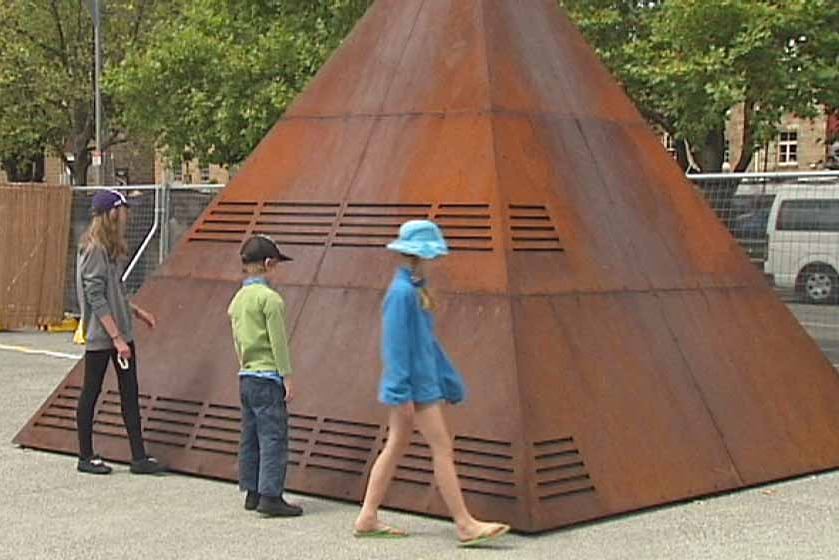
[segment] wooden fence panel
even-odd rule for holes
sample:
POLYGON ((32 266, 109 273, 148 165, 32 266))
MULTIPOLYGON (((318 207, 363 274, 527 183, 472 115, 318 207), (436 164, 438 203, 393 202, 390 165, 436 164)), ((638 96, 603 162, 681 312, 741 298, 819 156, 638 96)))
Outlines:
POLYGON ((36 184, 16 184, 12 185, 0 185, 0 325, 4 328, 15 328, 44 325, 60 321, 63 317, 63 303, 65 276, 67 268, 71 199, 70 187, 36 184))

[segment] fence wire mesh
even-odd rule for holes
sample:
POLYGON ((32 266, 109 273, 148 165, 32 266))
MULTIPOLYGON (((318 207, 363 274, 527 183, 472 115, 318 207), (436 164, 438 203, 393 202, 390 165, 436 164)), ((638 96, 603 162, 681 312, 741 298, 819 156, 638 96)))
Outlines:
MULTIPOLYGON (((171 187, 163 185, 128 186, 120 190, 128 199, 130 206, 130 218, 126 233, 132 265, 125 284, 131 293, 135 293, 165 260, 180 238, 189 228, 224 186, 219 185, 171 187)), ((65 285, 65 308, 67 312, 78 316, 79 308, 75 293, 76 257, 80 241, 90 222, 91 215, 90 210, 92 197, 100 187, 74 187, 71 210, 71 231, 68 249, 68 267, 65 285)))
MULTIPOLYGON (((693 175, 689 178, 755 265, 763 271, 778 293, 806 328, 820 335, 834 333, 839 349, 839 171, 803 174, 693 175)), ((128 289, 135 292, 169 255, 182 237, 222 189, 224 185, 187 185, 181 186, 154 185, 123 188, 131 204, 131 219, 127 234, 130 250, 136 261, 127 280, 128 289)), ((90 201, 97 188, 81 187, 73 191, 71 234, 66 282, 66 309, 73 313, 79 313, 74 288, 77 245, 90 220, 90 201)))
POLYGON ((839 348, 839 218, 839 173, 822 172, 805 174, 721 175, 689 176, 720 220, 728 229, 757 267, 761 269, 778 294, 814 338, 835 340, 839 348))

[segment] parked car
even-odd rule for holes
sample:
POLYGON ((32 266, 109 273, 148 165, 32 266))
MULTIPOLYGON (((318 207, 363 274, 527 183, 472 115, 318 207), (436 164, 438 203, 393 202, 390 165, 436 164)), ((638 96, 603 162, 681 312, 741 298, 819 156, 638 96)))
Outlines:
POLYGON ((729 227, 732 234, 753 262, 761 267, 767 258, 768 248, 768 241, 767 230, 770 208, 760 208, 741 214, 734 219, 729 227))
POLYGON ((765 273, 772 278, 778 288, 795 290, 808 303, 835 303, 839 298, 839 209, 839 183, 819 185, 793 185, 778 189, 769 214, 768 225, 768 253, 764 268, 765 273))

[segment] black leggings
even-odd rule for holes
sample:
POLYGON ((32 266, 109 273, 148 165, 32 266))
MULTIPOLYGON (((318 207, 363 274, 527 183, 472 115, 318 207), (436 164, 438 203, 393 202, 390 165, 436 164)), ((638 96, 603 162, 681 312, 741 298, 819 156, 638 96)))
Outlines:
MULTIPOLYGON (((115 369, 119 370, 116 349, 97 351, 86 351, 84 383, 77 410, 77 420, 80 458, 87 459, 93 457, 92 435, 95 406, 101 391, 103 380, 107 370, 109 361, 113 362, 115 369)), ((136 363, 136 354, 134 344, 130 342, 132 356, 127 370, 117 372, 117 376, 122 414, 127 431, 133 460, 137 461, 146 457, 142 436, 136 363)))

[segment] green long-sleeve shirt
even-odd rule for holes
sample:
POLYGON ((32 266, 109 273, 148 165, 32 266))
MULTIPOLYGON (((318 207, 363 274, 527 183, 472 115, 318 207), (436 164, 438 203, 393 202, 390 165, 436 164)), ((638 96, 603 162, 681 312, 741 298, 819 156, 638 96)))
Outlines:
POLYGON ((241 372, 265 373, 276 372, 282 376, 290 376, 292 372, 285 322, 285 305, 281 296, 269 286, 263 278, 249 278, 234 297, 227 310, 231 320, 235 348, 240 364, 241 372))

